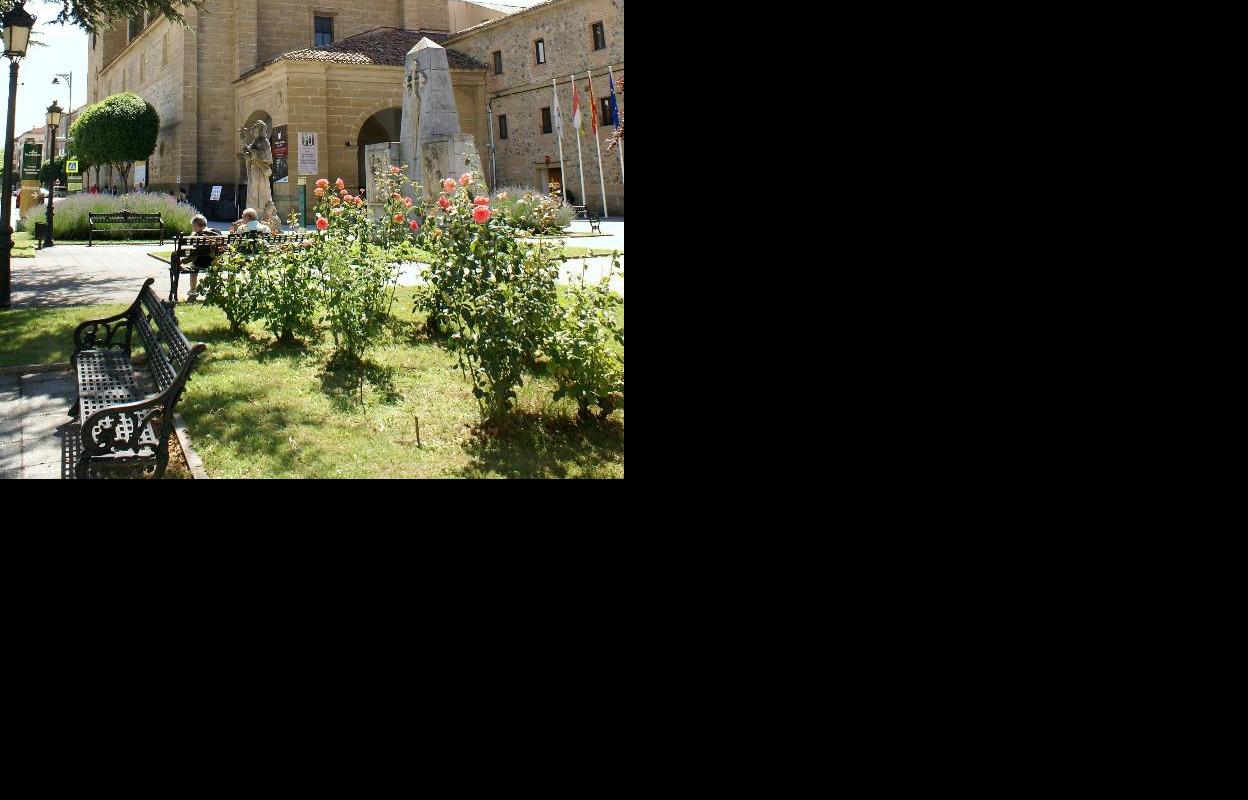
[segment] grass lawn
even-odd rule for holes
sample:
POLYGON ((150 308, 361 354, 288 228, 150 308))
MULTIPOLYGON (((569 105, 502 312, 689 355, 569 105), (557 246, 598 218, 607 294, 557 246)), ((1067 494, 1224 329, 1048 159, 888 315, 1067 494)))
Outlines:
MULTIPOLYGON (((423 336, 423 314, 412 312, 412 287, 398 287, 389 341, 371 352, 363 371, 328 368, 332 339, 302 346, 282 347, 256 323, 241 337, 230 337, 227 320, 218 309, 192 304, 178 305, 178 317, 189 338, 209 344, 178 407, 211 477, 624 477, 624 411, 614 412, 605 424, 577 425, 574 402, 550 400, 551 382, 545 377, 529 377, 519 392, 519 412, 504 431, 480 432, 478 407, 469 384, 454 367, 454 356, 423 336), (420 446, 415 431, 419 419, 420 446)), ((121 312, 125 304, 54 309, 24 309, 0 313, 0 366, 67 361, 72 353, 72 331, 78 322, 121 312)))
POLYGON ((35 255, 35 250, 36 242, 32 233, 23 231, 18 231, 13 234, 14 247, 12 253, 12 258, 33 258, 35 255))
POLYGON ((148 255, 166 263, 171 263, 172 250, 161 250, 157 251, 149 251, 148 255))

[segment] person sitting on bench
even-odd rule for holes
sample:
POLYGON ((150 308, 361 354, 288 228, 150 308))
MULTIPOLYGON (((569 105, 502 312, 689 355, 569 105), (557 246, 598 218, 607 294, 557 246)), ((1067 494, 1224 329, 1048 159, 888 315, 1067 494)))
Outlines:
MULTIPOLYGON (((192 219, 192 234, 198 236, 221 236, 220 232, 209 227, 206 218, 201 214, 197 214, 192 219)), ((195 256, 194 263, 197 269, 204 269, 212 265, 213 257, 211 253, 204 253, 195 256)), ((188 297, 188 302, 195 302, 198 296, 197 291, 198 272, 190 272, 190 293, 188 297)))
POLYGON ((230 233, 254 231, 263 229, 258 219, 258 214, 255 209, 250 207, 243 211, 242 218, 234 223, 230 229, 230 233))

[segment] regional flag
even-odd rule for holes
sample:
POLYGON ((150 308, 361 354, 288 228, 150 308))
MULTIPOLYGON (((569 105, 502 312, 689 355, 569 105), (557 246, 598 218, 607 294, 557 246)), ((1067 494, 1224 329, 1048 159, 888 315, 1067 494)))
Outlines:
POLYGON ((588 92, 588 103, 590 107, 590 112, 591 126, 594 134, 596 135, 598 127, 598 110, 592 90, 592 74, 587 72, 588 82, 587 90, 588 92))
POLYGON ((580 108, 579 101, 579 96, 575 84, 575 80, 573 76, 572 86, 573 90, 572 101, 573 119, 573 127, 576 129, 578 136, 583 135, 584 131, 583 119, 580 108))

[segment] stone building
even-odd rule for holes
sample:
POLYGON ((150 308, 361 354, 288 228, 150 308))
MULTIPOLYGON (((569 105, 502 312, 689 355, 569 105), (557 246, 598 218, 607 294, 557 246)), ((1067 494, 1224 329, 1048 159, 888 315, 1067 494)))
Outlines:
MULTIPOLYGON (((581 144, 585 192, 582 198, 576 136, 572 128, 571 77, 575 73, 583 114, 588 114, 587 71, 591 73, 600 122, 599 131, 607 206, 610 215, 624 214, 623 181, 619 152, 604 152, 612 129, 605 102, 609 96, 608 65, 617 80, 624 76, 624 0, 553 0, 455 33, 442 43, 487 64, 489 73, 486 78, 492 140, 477 138, 484 165, 493 186, 516 185, 544 190, 550 180, 563 180, 578 202, 601 211, 601 181, 596 150, 587 118, 581 144), (554 128, 552 92, 556 90, 563 124, 563 164, 560 164, 558 134, 554 128), (491 140, 494 147, 495 175, 487 164, 491 140)), ((623 112, 623 95, 617 92, 617 103, 623 112)))
MULTIPOLYGON (((455 23, 464 27, 503 15, 500 11, 455 0, 209 0, 200 9, 186 8, 187 29, 160 18, 135 17, 90 37, 88 60, 88 102, 93 103, 120 91, 133 91, 155 106, 162 122, 155 151, 147 162, 147 187, 156 191, 186 187, 191 201, 217 219, 236 218, 235 187, 244 180, 239 128, 263 119, 272 128, 284 126, 289 145, 288 180, 274 184, 274 199, 283 218, 297 205, 299 133, 317 134, 317 162, 309 177, 343 178, 350 186, 362 186, 363 145, 399 140, 404 55, 423 35, 442 43, 455 23), (222 186, 220 202, 209 201, 213 185, 222 186)), ((448 52, 462 131, 486 137, 486 66, 452 47, 448 52)), ((105 187, 120 183, 120 176, 105 168, 90 179, 105 187)))
MULTIPOLYGON (((156 149, 146 163, 146 188, 169 191, 186 188, 191 201, 215 219, 237 219, 236 191, 245 192, 240 127, 262 120, 286 133, 288 179, 273 185, 273 198, 283 218, 298 206, 299 176, 342 178, 351 187, 364 186, 363 155, 366 144, 400 141, 404 54, 425 35, 447 48, 461 130, 474 136, 481 154, 492 185, 517 184, 544 190, 549 179, 566 175, 580 202, 575 139, 572 134, 569 77, 574 71, 583 96, 586 70, 592 68, 596 95, 607 97, 606 65, 623 75, 623 0, 552 0, 510 15, 512 4, 453 0, 207 0, 201 9, 186 8, 187 29, 160 18, 133 17, 89 37, 87 103, 124 91, 133 91, 155 106, 161 120, 156 149), (557 79, 564 122, 564 166, 561 172, 554 135, 542 133, 543 108, 550 106, 550 78, 557 79), (316 169, 302 173, 298 168, 299 134, 316 134, 316 169), (544 39, 545 63, 534 63, 536 39, 544 39), (495 75, 495 52, 502 52, 503 71, 495 75), (210 201, 213 186, 221 186, 220 201, 210 201), (496 128, 506 124, 506 139, 496 128)), ((618 155, 603 153, 608 207, 612 214, 623 213, 623 194, 618 155)), ((592 208, 600 206, 598 168, 592 140, 582 139, 586 188, 592 208)), ((88 185, 120 186, 121 177, 105 167, 88 175, 88 185)), ((598 133, 604 143, 610 131, 608 120, 598 133)))

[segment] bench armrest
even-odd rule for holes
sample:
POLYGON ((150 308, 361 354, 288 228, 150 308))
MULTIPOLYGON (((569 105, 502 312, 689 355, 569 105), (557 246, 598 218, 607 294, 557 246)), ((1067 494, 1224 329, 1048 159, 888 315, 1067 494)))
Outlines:
POLYGON ((74 355, 84 350, 95 349, 119 349, 130 355, 132 330, 130 319, 132 308, 107 318, 86 321, 77 326, 74 333, 74 355), (124 332, 124 340, 118 340, 119 335, 124 332))
POLYGON ((80 433, 84 456, 118 455, 127 456, 154 455, 163 443, 159 432, 165 429, 168 400, 165 392, 154 397, 139 401, 111 406, 96 412, 83 421, 80 433), (151 453, 140 453, 145 447, 150 449, 151 453))

